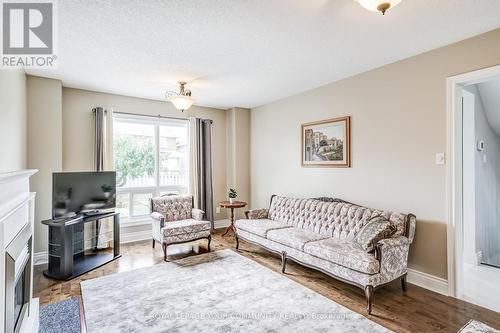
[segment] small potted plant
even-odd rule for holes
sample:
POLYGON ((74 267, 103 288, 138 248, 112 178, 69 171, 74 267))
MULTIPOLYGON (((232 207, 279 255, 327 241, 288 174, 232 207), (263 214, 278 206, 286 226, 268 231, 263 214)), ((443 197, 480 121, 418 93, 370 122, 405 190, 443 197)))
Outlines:
POLYGON ((237 196, 237 192, 234 188, 230 188, 228 192, 228 194, 229 200, 231 204, 234 203, 235 200, 237 196))

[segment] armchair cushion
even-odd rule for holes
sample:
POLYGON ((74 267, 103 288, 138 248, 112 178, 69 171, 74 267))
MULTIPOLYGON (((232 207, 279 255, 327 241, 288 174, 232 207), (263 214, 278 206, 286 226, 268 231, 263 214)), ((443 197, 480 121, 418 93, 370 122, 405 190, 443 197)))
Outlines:
POLYGON ((332 238, 307 243, 304 247, 304 252, 311 255, 362 273, 374 274, 379 273, 380 265, 374 254, 368 253, 362 249, 354 242, 332 238))
POLYGON ((201 230, 203 231, 199 231, 191 233, 180 234, 171 236, 164 238, 164 242, 168 244, 171 243, 179 243, 192 241, 200 238, 204 238, 209 237, 211 233, 210 230, 201 230))
POLYGON ((362 228, 356 236, 355 241, 359 244, 361 248, 368 252, 373 251, 377 242, 383 239, 388 238, 395 234, 397 230, 396 225, 382 216, 377 216, 370 219, 368 223, 362 228))
POLYGON ((187 220, 182 220, 165 223, 164 227, 161 229, 163 237, 165 238, 178 235, 185 234, 190 234, 202 231, 210 231, 211 225, 209 221, 200 221, 192 219, 185 219, 187 220))

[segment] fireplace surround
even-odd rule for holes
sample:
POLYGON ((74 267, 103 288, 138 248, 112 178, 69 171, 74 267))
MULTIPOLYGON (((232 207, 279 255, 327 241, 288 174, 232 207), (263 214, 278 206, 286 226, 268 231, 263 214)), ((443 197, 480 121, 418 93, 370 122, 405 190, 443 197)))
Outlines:
POLYGON ((35 194, 29 191, 29 177, 34 174, 37 170, 24 170, 14 172, 0 173, 0 276, 3 276, 0 280, 0 332, 11 333, 38 332, 38 299, 33 299, 32 295, 33 289, 33 237, 34 215, 34 202, 35 194))

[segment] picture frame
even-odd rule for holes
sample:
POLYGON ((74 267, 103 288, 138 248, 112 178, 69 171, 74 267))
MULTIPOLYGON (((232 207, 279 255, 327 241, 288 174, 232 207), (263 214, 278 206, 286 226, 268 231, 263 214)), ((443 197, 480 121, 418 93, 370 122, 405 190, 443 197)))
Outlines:
POLYGON ((320 167, 343 168, 347 168, 351 167, 350 149, 350 116, 335 118, 302 124, 301 129, 301 135, 302 139, 301 146, 301 163, 302 167, 320 167))

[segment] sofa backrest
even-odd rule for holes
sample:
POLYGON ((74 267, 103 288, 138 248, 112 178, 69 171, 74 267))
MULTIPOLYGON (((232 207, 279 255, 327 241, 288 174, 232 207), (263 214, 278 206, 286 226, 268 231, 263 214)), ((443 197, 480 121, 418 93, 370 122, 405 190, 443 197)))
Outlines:
POLYGON ((407 233, 406 228, 406 215, 398 213, 372 209, 346 202, 341 201, 328 202, 312 199, 300 199, 277 196, 273 196, 268 215, 270 219, 327 236, 343 239, 353 239, 371 217, 381 215, 385 217, 396 224, 398 229, 395 236, 404 235, 407 233))
POLYGON ((190 219, 191 217, 193 205, 193 197, 190 195, 168 195, 166 196, 156 197, 151 199, 151 212, 157 212, 162 214, 167 222, 181 220, 190 219))

